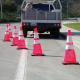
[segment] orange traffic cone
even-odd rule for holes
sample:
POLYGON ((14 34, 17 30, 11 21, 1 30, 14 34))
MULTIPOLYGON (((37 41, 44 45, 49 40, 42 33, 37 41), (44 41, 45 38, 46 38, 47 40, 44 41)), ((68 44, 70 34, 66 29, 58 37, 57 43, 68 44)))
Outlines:
POLYGON ((34 41, 33 48, 33 52, 32 56, 44 56, 42 53, 42 47, 41 49, 40 39, 39 39, 37 27, 35 27, 34 30, 34 41))
POLYGON ((7 23, 6 26, 11 26, 11 24, 9 23, 7 23))
POLYGON ((11 24, 9 24, 9 32, 10 38, 13 38, 12 33, 11 24))
POLYGON ((20 27, 19 37, 17 47, 17 49, 27 49, 26 44, 24 38, 22 31, 22 27, 20 27))
POLYGON ((10 38, 9 31, 8 29, 5 33, 4 37, 4 41, 10 41, 10 38))
POLYGON ((5 32, 3 41, 10 41, 9 29, 9 25, 7 23, 6 25, 6 31, 5 32))
POLYGON ((11 28, 11 24, 7 23, 6 26, 6 32, 8 29, 9 33, 10 38, 12 38, 12 33, 11 28))
POLYGON ((6 25, 6 30, 9 30, 11 26, 10 25, 8 22, 6 25))
POLYGON ((78 64, 76 61, 75 49, 74 51, 73 46, 72 37, 72 33, 71 30, 68 30, 67 37, 66 48, 65 52, 63 65, 64 64, 78 64))
POLYGON ((16 29, 16 26, 14 26, 14 30, 13 34, 12 45, 10 46, 17 46, 18 42, 18 33, 16 29))
POLYGON ((12 37, 12 32, 10 28, 9 30, 9 35, 11 39, 12 37))

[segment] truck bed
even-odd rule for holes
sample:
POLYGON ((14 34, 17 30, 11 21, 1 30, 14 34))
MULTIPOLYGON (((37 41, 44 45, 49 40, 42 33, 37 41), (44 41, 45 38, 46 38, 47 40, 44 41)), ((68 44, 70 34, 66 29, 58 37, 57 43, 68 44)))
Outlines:
POLYGON ((61 13, 60 10, 56 10, 52 12, 48 12, 39 10, 38 11, 33 9, 34 10, 28 10, 30 11, 27 10, 26 12, 22 12, 22 18, 23 16, 22 21, 25 22, 32 22, 45 23, 55 23, 55 22, 59 23, 61 20, 61 15, 60 17, 61 13))

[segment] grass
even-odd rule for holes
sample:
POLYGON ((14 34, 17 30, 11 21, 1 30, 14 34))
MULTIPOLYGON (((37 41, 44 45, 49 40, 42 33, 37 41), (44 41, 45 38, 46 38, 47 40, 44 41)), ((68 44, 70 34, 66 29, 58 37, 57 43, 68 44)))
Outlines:
POLYGON ((67 24, 63 24, 66 26, 72 28, 76 30, 79 30, 80 32, 80 23, 71 23, 67 24))

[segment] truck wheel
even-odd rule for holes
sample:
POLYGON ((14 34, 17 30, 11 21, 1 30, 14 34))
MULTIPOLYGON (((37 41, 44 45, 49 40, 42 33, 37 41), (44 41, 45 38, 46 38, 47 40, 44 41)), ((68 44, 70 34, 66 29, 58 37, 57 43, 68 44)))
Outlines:
POLYGON ((23 34, 26 39, 27 36, 27 30, 26 26, 24 26, 22 27, 23 31, 23 34))
POLYGON ((54 31, 51 30, 50 33, 50 35, 54 35, 54 31))
POLYGON ((50 34, 50 35, 54 35, 53 36, 58 38, 60 33, 59 29, 53 29, 53 32, 51 29, 50 34))
POLYGON ((59 29, 55 29, 54 32, 55 37, 59 37, 60 33, 60 30, 59 29))

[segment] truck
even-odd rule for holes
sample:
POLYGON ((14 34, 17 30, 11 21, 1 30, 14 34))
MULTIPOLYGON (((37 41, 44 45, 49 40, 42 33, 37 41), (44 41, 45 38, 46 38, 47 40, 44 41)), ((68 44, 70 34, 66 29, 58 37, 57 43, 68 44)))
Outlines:
POLYGON ((39 32, 39 33, 50 32, 50 35, 53 35, 57 37, 59 36, 61 27, 62 12, 62 6, 60 0, 25 0, 22 2, 21 9, 21 20, 23 32, 24 37, 28 37, 27 36, 28 31, 33 31, 35 26, 37 26, 37 28, 39 32))

